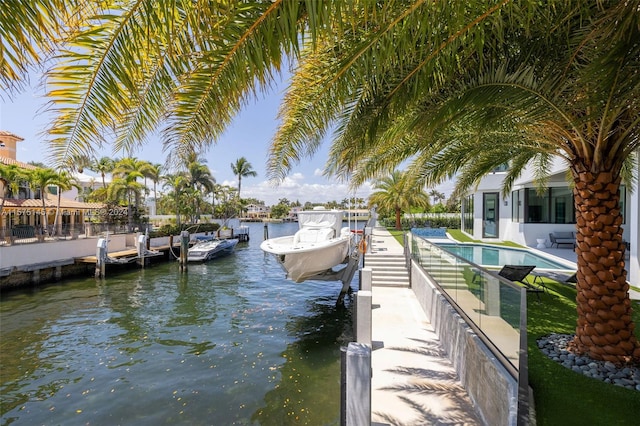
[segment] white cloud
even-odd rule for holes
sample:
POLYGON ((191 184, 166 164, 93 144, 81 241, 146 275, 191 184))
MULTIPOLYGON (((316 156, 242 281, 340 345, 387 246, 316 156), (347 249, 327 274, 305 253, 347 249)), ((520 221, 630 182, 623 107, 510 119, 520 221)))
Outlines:
MULTIPOLYGON (((354 192, 349 189, 348 184, 340 183, 330 183, 326 184, 314 183, 304 183, 302 179, 298 176, 293 175, 284 179, 279 185, 275 186, 269 181, 263 181, 256 185, 243 185, 242 192, 242 198, 255 198, 263 201, 268 205, 273 205, 277 204, 279 200, 285 198, 291 202, 298 201, 303 204, 308 201, 314 203, 322 203, 330 201, 341 201, 346 198, 354 196, 354 192)), ((355 196, 359 198, 367 198, 371 192, 371 185, 368 183, 362 187, 355 191, 355 196)))
POLYGON ((317 167, 314 171, 314 176, 323 176, 323 172, 322 169, 318 168, 317 167))

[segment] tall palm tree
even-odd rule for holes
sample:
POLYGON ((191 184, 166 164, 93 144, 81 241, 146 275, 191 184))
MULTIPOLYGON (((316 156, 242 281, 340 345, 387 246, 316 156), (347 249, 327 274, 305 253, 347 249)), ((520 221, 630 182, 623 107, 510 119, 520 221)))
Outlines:
POLYGON ((154 200, 154 211, 157 215, 157 184, 161 181, 163 166, 160 164, 152 164, 146 171, 145 176, 149 178, 153 182, 154 200))
POLYGON ((395 216, 395 226, 397 230, 402 229, 401 220, 402 213, 409 211, 413 207, 429 208, 429 196, 417 185, 415 181, 407 179, 404 173, 397 171, 393 171, 390 176, 384 177, 377 180, 374 184, 375 191, 369 196, 369 205, 377 205, 380 211, 392 212, 395 216))
POLYGON ((257 172, 253 170, 251 163, 247 161, 245 157, 241 157, 235 161, 237 162, 231 164, 231 168, 233 173, 238 177, 238 198, 240 198, 241 182, 243 177, 253 177, 257 176, 257 172))
MULTIPOLYGON (((125 3, 117 13, 47 12, 45 23, 8 26, 2 42, 14 48, 35 32, 36 42, 48 47, 67 14, 74 17, 70 33, 59 39, 66 44, 61 63, 50 72, 47 81, 58 117, 51 126, 52 156, 61 163, 102 143, 103 130, 115 127, 118 147, 128 147, 162 125, 166 147, 175 151, 199 147, 217 139, 243 103, 260 87, 269 87, 273 74, 280 70, 284 55, 301 59, 281 113, 283 122, 271 148, 269 174, 280 177, 304 156, 315 153, 327 132, 338 129, 325 172, 350 179, 355 185, 387 174, 407 159, 415 160, 408 173, 430 184, 460 171, 460 187, 467 187, 498 164, 511 164, 504 191, 531 159, 537 163, 544 183, 544 166, 554 154, 562 156, 571 170, 578 216, 578 323, 576 343, 579 352, 616 362, 640 357, 640 346, 633 333, 621 235, 618 192, 621 179, 629 174, 629 161, 639 144, 638 44, 640 0, 618 2, 582 0, 519 1, 503 0, 403 1, 335 0, 330 2, 281 0, 248 3, 237 9, 222 3, 182 0, 146 7, 144 2, 125 3), (593 261, 593 257, 612 259, 605 264, 593 261)), ((26 72, 11 65, 38 61, 37 48, 8 62, 18 76, 26 72)), ((109 11, 117 6, 104 2, 109 11)))
POLYGON ((434 205, 441 201, 445 199, 445 194, 435 189, 433 189, 429 191, 429 196, 433 198, 433 203, 434 205))

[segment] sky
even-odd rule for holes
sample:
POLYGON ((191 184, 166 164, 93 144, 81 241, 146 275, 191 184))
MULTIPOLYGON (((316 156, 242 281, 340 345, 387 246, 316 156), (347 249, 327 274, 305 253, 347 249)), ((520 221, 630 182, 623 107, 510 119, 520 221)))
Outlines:
MULTIPOLYGON (((237 187, 237 177, 232 173, 231 164, 241 157, 245 157, 257 173, 257 177, 246 177, 242 179, 241 197, 263 200, 268 205, 275 205, 282 197, 292 201, 320 203, 354 197, 366 199, 373 191, 370 182, 355 190, 349 188, 348 182, 339 182, 334 178, 325 178, 321 173, 328 156, 330 138, 326 139, 316 154, 310 159, 304 159, 292 169, 286 178, 276 186, 266 178, 266 166, 270 142, 278 127, 277 114, 287 81, 281 80, 267 95, 259 94, 257 100, 244 107, 221 137, 202 155, 218 184, 237 187)), ((25 139, 17 144, 17 160, 24 162, 36 161, 46 163, 48 148, 42 135, 50 119, 44 112, 46 101, 43 88, 34 83, 31 87, 10 99, 0 95, 0 130, 8 131, 25 139)), ((134 154, 138 159, 163 164, 166 156, 159 140, 151 140, 134 154)), ((123 153, 114 153, 108 146, 100 154, 112 157, 122 157, 123 153)), ((449 183, 437 188, 448 196, 451 191, 449 183)), ((86 175, 93 173, 85 170, 86 175)))

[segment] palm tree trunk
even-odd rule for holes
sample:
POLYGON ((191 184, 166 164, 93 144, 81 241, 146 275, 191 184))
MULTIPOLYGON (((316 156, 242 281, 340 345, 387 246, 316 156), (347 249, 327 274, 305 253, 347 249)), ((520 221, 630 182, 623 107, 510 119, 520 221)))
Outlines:
POLYGON ((41 193, 43 209, 43 221, 44 223, 42 227, 43 231, 41 231, 41 235, 43 239, 45 236, 45 232, 47 232, 48 228, 48 218, 45 199, 45 195, 44 188, 42 188, 41 193))
MULTIPOLYGON (((4 203, 5 205, 6 192, 2 194, 2 197, 0 201, 0 237, 3 241, 5 237, 5 228, 7 228, 8 222, 8 217, 5 223, 5 220, 3 215, 4 203)), ((4 187, 3 190, 4 192, 4 187)))
POLYGON ((622 363, 630 362, 633 358, 640 361, 640 346, 634 334, 634 325, 631 315, 631 305, 624 258, 625 248, 622 242, 622 218, 619 204, 620 194, 620 179, 609 172, 594 173, 587 171, 574 174, 575 185, 574 190, 576 209, 577 244, 576 249, 578 269, 577 276, 577 307, 578 319, 574 344, 578 352, 589 356, 594 359, 622 363))
POLYGON ((396 225, 396 230, 400 230, 402 229, 401 220, 401 210, 400 208, 396 208, 395 211, 396 225))
POLYGON ((60 187, 58 187, 57 194, 57 198, 56 215, 54 219, 53 231, 53 235, 57 235, 57 231, 59 220, 60 212, 61 198, 60 187))
POLYGON ((131 191, 128 191, 128 209, 127 213, 128 219, 128 232, 132 232, 133 230, 133 213, 131 197, 131 191))

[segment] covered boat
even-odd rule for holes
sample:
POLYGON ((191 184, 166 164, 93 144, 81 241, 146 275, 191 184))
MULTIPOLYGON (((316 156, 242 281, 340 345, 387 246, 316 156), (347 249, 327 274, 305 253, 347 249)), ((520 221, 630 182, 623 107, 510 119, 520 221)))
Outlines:
POLYGON ((208 239, 200 240, 188 250, 187 259, 190 262, 204 262, 218 257, 225 256, 233 252, 238 242, 238 239, 223 239, 212 238, 208 239))
POLYGON ((299 230, 293 235, 268 239, 262 242, 260 248, 267 253, 274 254, 287 273, 288 278, 296 282, 300 282, 326 272, 335 266, 344 263, 348 257, 351 239, 350 227, 342 227, 344 212, 339 210, 328 210, 315 208, 314 210, 298 212, 299 230))

